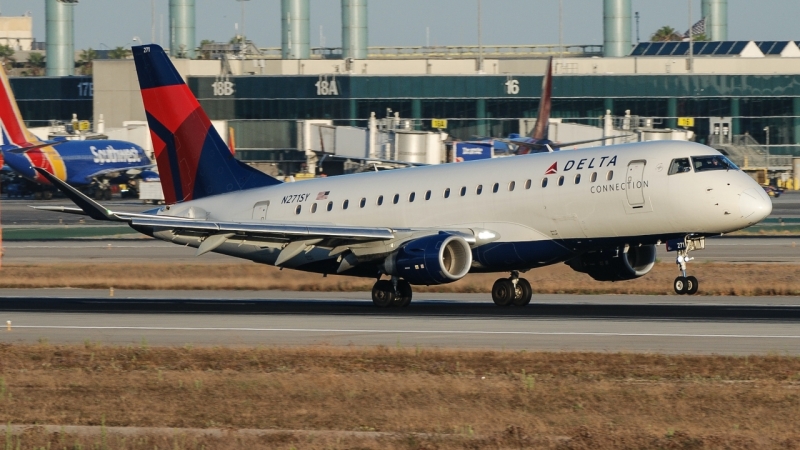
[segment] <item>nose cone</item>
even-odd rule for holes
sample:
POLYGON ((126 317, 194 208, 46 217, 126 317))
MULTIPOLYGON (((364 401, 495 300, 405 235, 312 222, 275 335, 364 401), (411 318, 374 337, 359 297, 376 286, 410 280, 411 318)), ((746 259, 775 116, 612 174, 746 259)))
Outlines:
POLYGON ((750 188, 740 194, 739 204, 742 217, 751 223, 755 223, 759 222, 768 216, 772 210, 772 201, 763 189, 750 188))

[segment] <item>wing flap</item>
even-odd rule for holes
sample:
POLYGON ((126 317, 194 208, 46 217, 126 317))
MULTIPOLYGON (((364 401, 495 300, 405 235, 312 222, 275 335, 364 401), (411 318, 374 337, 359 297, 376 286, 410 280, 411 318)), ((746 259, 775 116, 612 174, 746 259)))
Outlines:
POLYGON ((391 229, 385 228, 357 227, 309 224, 248 223, 228 222, 217 222, 196 220, 174 219, 161 216, 157 218, 148 218, 134 217, 130 218, 131 225, 138 226, 161 228, 200 232, 237 233, 248 235, 290 237, 312 237, 317 236, 329 238, 340 238, 360 240, 379 240, 394 239, 394 233, 391 229))

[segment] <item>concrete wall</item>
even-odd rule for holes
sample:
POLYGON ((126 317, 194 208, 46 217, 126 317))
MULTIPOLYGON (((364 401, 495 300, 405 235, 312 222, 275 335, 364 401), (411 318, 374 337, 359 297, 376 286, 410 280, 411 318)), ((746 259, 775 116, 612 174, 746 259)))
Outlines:
MULTIPOLYGON (((94 96, 93 100, 94 122, 98 124, 100 115, 103 114, 106 128, 117 128, 122 127, 124 121, 137 120, 146 120, 133 59, 127 60, 95 60, 93 67, 94 96)), ((213 61, 178 59, 172 60, 182 77, 192 76, 215 75, 219 74, 220 66, 219 61, 213 61)))
POLYGON ((30 51, 33 38, 32 31, 32 17, 28 16, 17 16, 15 17, 0 17, 0 45, 6 45, 10 47, 15 51, 30 51))

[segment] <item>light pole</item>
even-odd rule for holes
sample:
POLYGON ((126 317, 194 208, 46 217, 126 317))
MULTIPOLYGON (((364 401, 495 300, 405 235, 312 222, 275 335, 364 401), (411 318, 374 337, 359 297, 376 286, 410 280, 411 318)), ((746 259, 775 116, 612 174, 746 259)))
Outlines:
POLYGON ((770 153, 769 144, 769 126, 764 127, 764 129, 766 133, 766 164, 767 172, 769 172, 769 163, 770 153))
POLYGON ((241 46, 242 44, 241 51, 243 58, 246 51, 245 43, 246 45, 245 30, 245 2, 250 0, 235 0, 241 3, 241 46))

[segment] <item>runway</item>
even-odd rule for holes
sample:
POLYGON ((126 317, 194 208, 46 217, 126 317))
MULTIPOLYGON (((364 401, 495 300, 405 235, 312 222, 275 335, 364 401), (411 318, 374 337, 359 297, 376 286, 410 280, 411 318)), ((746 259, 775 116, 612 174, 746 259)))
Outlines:
MULTIPOLYGON (((206 254, 200 257, 195 256, 196 250, 149 238, 139 239, 92 239, 45 241, 7 241, 3 243, 3 262, 33 264, 43 263, 90 262, 147 262, 206 263, 253 264, 248 261, 213 253, 206 254)), ((707 246, 705 250, 693 252, 692 256, 699 262, 705 261, 726 262, 769 262, 800 263, 800 237, 715 237, 707 240, 707 246)), ((658 247, 658 258, 665 260, 672 260, 676 254, 666 252, 663 245, 658 247)))
POLYGON ((496 308, 485 294, 420 294, 408 309, 375 309, 366 293, 224 292, 167 292, 119 291, 110 299, 107 291, 60 290, 0 290, 0 323, 12 322, 11 331, 0 331, 0 342, 47 342, 53 344, 94 342, 123 345, 334 345, 471 348, 501 350, 633 351, 638 352, 745 354, 763 353, 800 354, 800 300, 793 297, 747 297, 597 296, 538 295, 528 308, 496 308))

